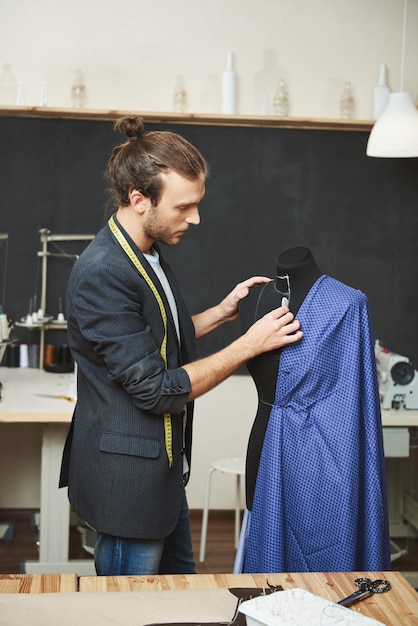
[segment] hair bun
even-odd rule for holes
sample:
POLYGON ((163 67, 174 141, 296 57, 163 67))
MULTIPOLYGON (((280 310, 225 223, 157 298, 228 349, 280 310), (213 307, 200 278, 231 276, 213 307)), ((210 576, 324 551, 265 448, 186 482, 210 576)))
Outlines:
POLYGON ((142 118, 138 116, 125 116, 116 121, 114 126, 115 130, 117 130, 125 134, 130 141, 140 138, 144 135, 144 126, 142 118))

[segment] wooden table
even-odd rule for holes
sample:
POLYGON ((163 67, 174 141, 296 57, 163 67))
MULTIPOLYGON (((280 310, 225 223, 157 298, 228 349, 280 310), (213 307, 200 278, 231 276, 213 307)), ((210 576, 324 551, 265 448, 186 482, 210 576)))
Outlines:
POLYGON ((0 623, 15 625, 30 623, 36 626, 72 626, 76 623, 92 623, 101 626, 111 623, 117 626, 136 626, 156 621, 163 605, 166 614, 169 606, 169 615, 182 619, 192 611, 196 619, 202 620, 202 608, 205 616, 215 610, 218 614, 216 620, 224 620, 233 614, 236 604, 236 598, 226 590, 233 587, 249 588, 266 588, 267 579, 272 584, 282 586, 284 590, 302 588, 328 600, 335 602, 355 590, 353 582, 356 577, 366 576, 374 579, 383 577, 391 582, 392 589, 386 593, 370 597, 352 606, 352 610, 389 626, 418 626, 418 594, 399 572, 352 572, 341 573, 233 574, 180 575, 164 576, 80 577, 78 591, 76 575, 0 575, 0 613, 0 623))
POLYGON ((399 572, 345 572, 343 573, 314 573, 244 574, 213 574, 191 575, 149 576, 98 577, 81 577, 79 581, 79 592, 118 592, 163 590, 211 589, 237 587, 265 587, 267 579, 271 584, 282 586, 284 590, 296 587, 302 588, 328 600, 336 602, 356 590, 353 582, 355 578, 367 576, 372 579, 384 578, 390 581, 392 587, 389 592, 369 597, 354 605, 354 609, 364 615, 377 620, 388 626, 418 626, 418 594, 415 590, 399 572))
POLYGON ((1 368, 0 370, 0 380, 3 386, 0 407, 0 423, 39 423, 43 425, 42 446, 40 521, 40 544, 39 561, 25 561, 25 572, 33 574, 52 573, 61 573, 94 574, 93 559, 68 561, 70 508, 66 489, 58 489, 58 483, 63 449, 74 407, 73 402, 53 397, 44 397, 40 394, 75 397, 75 374, 49 373, 43 370, 34 368, 1 368))
POLYGON ((382 415, 382 423, 383 427, 418 427, 418 409, 404 410, 382 409, 381 413, 382 415))
MULTIPOLYGON (((390 530, 391 537, 400 537, 415 536, 418 531, 416 511, 418 506, 417 499, 413 497, 413 488, 417 488, 412 472, 413 463, 407 460, 411 454, 410 439, 412 430, 418 427, 418 410, 403 410, 383 409, 382 418, 386 463, 386 468, 388 492, 388 503, 390 530)), ((418 588, 418 571, 408 571, 403 574, 414 588, 418 588)), ((394 552, 397 548, 396 539, 391 542, 394 552)), ((392 565, 396 567, 396 555, 392 565)), ((398 549, 398 555, 402 555, 402 551, 398 549)))
POLYGON ((0 574, 0 593, 15 594, 15 593, 32 594, 46 593, 67 592, 74 592, 78 591, 78 580, 76 574, 37 574, 33 575, 25 574, 21 575, 15 574, 0 574))

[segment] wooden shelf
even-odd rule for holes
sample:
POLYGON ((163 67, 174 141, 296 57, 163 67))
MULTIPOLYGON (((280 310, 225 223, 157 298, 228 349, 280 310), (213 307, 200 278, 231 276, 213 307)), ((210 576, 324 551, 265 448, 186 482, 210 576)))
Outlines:
POLYGON ((146 123, 160 123, 229 126, 279 128, 325 130, 370 131, 374 123, 372 120, 306 118, 294 117, 230 115, 156 112, 113 110, 80 109, 64 108, 39 107, 15 106, 11 107, 0 107, 0 116, 9 117, 48 118, 108 121, 112 122, 118 118, 127 115, 140 115, 146 123))

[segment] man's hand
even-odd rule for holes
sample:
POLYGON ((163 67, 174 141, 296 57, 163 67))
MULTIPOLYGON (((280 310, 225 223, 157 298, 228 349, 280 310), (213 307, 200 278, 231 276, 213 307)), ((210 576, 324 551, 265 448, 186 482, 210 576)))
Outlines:
POLYGON ((262 276, 255 276, 237 284, 235 288, 219 303, 218 307, 222 321, 227 322, 237 319, 239 315, 239 305, 240 301, 248 296, 252 287, 269 282, 273 279, 262 276))
POLYGON ((253 348, 255 355, 270 351, 298 341, 303 337, 299 321, 294 319, 293 314, 289 311, 288 307, 283 306, 269 312, 253 324, 240 339, 248 341, 248 346, 253 348))
POLYGON ((193 316, 193 320, 195 328, 196 338, 199 339, 220 326, 224 323, 232 321, 238 318, 239 312, 239 302, 243 299, 248 296, 251 288, 257 285, 270 282, 271 278, 260 276, 255 276, 240 283, 217 305, 203 312, 193 316))
MULTIPOLYGON (((187 399, 192 400, 209 391, 222 382, 248 361, 259 354, 273 350, 298 341, 302 338, 303 334, 300 329, 299 321, 294 319, 293 315, 287 307, 280 307, 271 311, 258 320, 249 328, 247 332, 225 348, 209 356, 183 366, 189 376, 192 390, 187 399)), ((242 290, 249 289, 247 280, 235 289, 244 286, 242 290)))

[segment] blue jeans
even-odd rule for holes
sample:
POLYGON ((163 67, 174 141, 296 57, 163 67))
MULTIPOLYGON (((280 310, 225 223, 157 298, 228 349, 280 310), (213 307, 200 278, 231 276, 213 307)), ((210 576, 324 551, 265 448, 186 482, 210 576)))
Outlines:
POLYGON ((156 540, 149 540, 122 538, 98 532, 94 552, 95 567, 98 575, 113 576, 122 575, 145 575, 195 573, 195 566, 192 547, 188 504, 184 493, 182 505, 177 525, 171 535, 164 539, 156 540))

